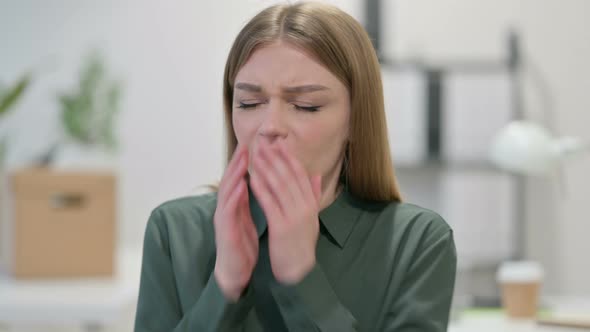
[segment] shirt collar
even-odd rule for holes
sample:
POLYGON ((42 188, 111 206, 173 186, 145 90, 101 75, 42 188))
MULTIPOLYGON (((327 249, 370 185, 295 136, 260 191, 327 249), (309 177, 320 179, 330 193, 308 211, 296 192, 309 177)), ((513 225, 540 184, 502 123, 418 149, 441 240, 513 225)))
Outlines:
POLYGON ((362 209, 359 201, 344 187, 333 202, 327 207, 320 211, 319 216, 321 222, 330 235, 334 238, 340 248, 344 248, 347 241, 362 212, 362 209))
MULTIPOLYGON (((362 212, 362 206, 360 201, 358 200, 344 187, 333 202, 328 206, 319 212, 319 219, 330 235, 337 243, 340 248, 344 247, 350 235, 362 212)), ((250 210, 259 238, 263 235, 267 227, 267 222, 263 211, 249 187, 249 202, 250 210)))

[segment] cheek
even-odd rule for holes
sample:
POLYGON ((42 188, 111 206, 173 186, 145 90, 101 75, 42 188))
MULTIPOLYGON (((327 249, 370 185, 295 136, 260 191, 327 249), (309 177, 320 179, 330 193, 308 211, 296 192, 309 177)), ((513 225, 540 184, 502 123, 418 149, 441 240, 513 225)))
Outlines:
POLYGON ((235 112, 232 117, 232 122, 235 136, 240 144, 245 144, 250 145, 251 142, 256 132, 257 128, 256 121, 249 117, 240 116, 239 112, 235 112))
POLYGON ((322 128, 308 128, 302 136, 300 148, 298 154, 307 171, 314 174, 323 173, 334 167, 335 163, 340 159, 342 150, 346 137, 346 132, 345 128, 329 128, 334 126, 334 123, 320 126, 322 128))

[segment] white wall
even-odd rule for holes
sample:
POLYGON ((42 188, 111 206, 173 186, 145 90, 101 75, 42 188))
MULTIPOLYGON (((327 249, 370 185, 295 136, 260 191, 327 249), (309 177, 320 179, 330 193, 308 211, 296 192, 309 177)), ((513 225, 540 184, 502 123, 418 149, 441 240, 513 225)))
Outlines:
MULTIPOLYGON (((41 66, 41 72, 26 99, 20 105, 10 121, 16 140, 11 158, 13 164, 25 162, 57 135, 55 93, 72 86, 81 56, 94 45, 104 50, 112 71, 125 82, 125 95, 120 122, 121 143, 120 214, 121 226, 120 239, 124 245, 140 246, 146 220, 151 209, 164 200, 194 192, 197 185, 210 183, 221 176, 224 151, 221 105, 221 79, 225 57, 233 38, 249 17, 268 4, 281 1, 249 0, 200 1, 113 0, 97 1, 56 0, 52 1, 0 0, 0 81, 12 80, 27 68, 41 66)), ((391 0, 386 6, 396 5, 391 18, 383 23, 395 33, 383 43, 387 51, 401 57, 418 55, 434 60, 462 57, 498 58, 503 52, 503 34, 508 24, 514 22, 524 33, 526 50, 539 68, 555 99, 555 128, 560 132, 590 139, 586 126, 590 121, 590 100, 586 91, 590 85, 590 2, 583 0, 495 0, 391 0)), ((585 253, 590 252, 587 236, 590 226, 585 207, 590 196, 590 181, 585 171, 590 169, 590 158, 583 158, 567 167, 568 196, 562 197, 553 182, 532 181, 530 191, 530 255, 543 260, 550 270, 551 287, 558 292, 590 292, 590 265, 582 263, 585 253)), ((333 0, 360 20, 363 10, 361 0, 333 0)), ((527 88, 527 103, 534 118, 541 118, 534 110, 540 108, 533 89, 527 88)))
MULTIPOLYGON (((535 71, 527 71, 525 108, 531 119, 543 122, 560 134, 567 134, 590 140, 590 97, 588 93, 590 80, 590 2, 583 0, 560 1, 556 0, 497 0, 493 1, 475 0, 395 0, 389 6, 395 6, 393 21, 385 24, 392 27, 388 32, 394 31, 385 44, 386 52, 400 58, 420 56, 431 62, 458 59, 499 59, 504 56, 504 33, 510 25, 521 29, 527 60, 535 66, 535 71), (538 92, 538 79, 531 80, 532 75, 542 77, 541 89, 548 89, 552 95, 553 118, 544 117, 543 110, 547 103, 538 92)), ((541 260, 548 269, 548 290, 555 293, 590 294, 590 265, 586 256, 590 251, 590 245, 587 237, 590 232, 590 218, 587 213, 590 194, 590 178, 587 173, 590 168, 590 156, 568 163, 565 169, 567 188, 564 194, 556 180, 530 180, 528 191, 528 253, 530 257, 541 260)))

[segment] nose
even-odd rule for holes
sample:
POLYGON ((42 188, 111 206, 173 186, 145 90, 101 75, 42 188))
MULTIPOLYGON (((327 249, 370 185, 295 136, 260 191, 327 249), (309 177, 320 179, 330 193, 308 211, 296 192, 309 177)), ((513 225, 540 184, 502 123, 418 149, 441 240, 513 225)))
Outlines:
POLYGON ((264 137, 270 142, 272 142, 279 138, 285 138, 287 134, 287 129, 285 116, 287 115, 285 111, 280 103, 270 101, 267 107, 264 111, 263 119, 259 128, 259 135, 264 137))

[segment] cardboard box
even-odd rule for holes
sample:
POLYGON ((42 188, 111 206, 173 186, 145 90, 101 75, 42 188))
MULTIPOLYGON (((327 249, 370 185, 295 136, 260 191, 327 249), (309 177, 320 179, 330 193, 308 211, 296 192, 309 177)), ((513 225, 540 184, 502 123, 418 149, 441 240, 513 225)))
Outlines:
POLYGON ((8 180, 9 207, 11 211, 6 221, 10 224, 3 231, 5 246, 8 272, 18 278, 76 277, 109 276, 113 275, 116 237, 116 177, 110 173, 58 171, 40 168, 22 170, 12 173, 8 180))

